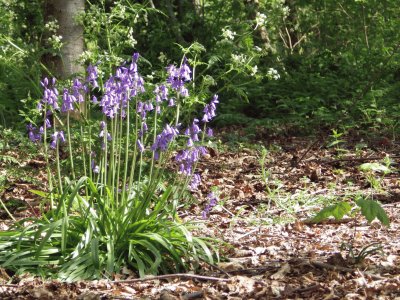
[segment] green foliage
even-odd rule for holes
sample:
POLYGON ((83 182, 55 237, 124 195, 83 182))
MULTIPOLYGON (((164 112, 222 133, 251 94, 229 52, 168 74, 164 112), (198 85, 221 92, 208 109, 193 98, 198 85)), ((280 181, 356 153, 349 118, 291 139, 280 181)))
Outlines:
POLYGON ((172 188, 168 188, 159 196, 151 196, 157 198, 155 206, 149 205, 144 191, 125 207, 121 207, 118 211, 114 210, 93 181, 83 176, 78 182, 69 184, 63 194, 59 196, 58 207, 48 211, 44 217, 23 228, 24 220, 16 223, 13 230, 0 233, 0 246, 1 252, 0 261, 5 268, 14 269, 17 273, 30 272, 36 274, 45 274, 69 281, 75 281, 81 279, 97 279, 105 276, 110 278, 125 265, 138 270, 141 277, 147 274, 157 274, 160 270, 165 273, 182 271, 197 266, 202 259, 212 262, 213 258, 208 242, 192 236, 186 226, 170 218, 170 210, 174 210, 174 197, 172 188), (91 197, 80 196, 78 191, 82 189, 90 189, 91 197), (142 214, 142 210, 147 210, 147 214, 142 214), (148 203, 144 208, 141 203, 148 203))
POLYGON ((386 213, 382 207, 377 201, 365 199, 361 197, 360 196, 357 200, 356 198, 356 204, 361 208, 361 212, 363 216, 365 216, 368 222, 372 222, 376 217, 382 224, 389 227, 390 221, 386 213))
POLYGON ((332 216, 333 217, 337 220, 340 220, 351 211, 351 206, 349 203, 345 202, 339 202, 339 203, 326 207, 319 212, 313 219, 313 221, 317 223, 327 219, 332 216))
MULTIPOLYGON (((200 157, 205 154, 207 124, 214 116, 219 97, 215 96, 205 110, 201 130, 199 120, 192 120, 186 131, 180 124, 181 118, 180 107, 193 106, 191 98, 203 102, 205 95, 192 94, 190 99, 186 85, 190 85, 192 72, 186 59, 182 59, 180 67, 170 66, 169 75, 156 85, 145 82, 138 70, 139 54, 135 53, 129 67, 121 66, 105 82, 99 77, 97 67, 91 66, 88 70, 90 81, 82 83, 77 79, 69 86, 64 83, 60 92, 55 79, 43 79, 44 96, 38 106, 38 112, 43 118, 36 126, 30 123, 27 127, 30 139, 44 156, 47 172, 48 191, 32 191, 43 198, 45 205, 40 218, 17 221, 12 230, 0 233, 0 262, 5 268, 20 272, 30 272, 72 281, 86 279, 110 278, 124 267, 132 268, 142 277, 148 274, 175 272, 196 268, 201 260, 211 263, 217 255, 212 243, 205 238, 193 237, 190 232, 192 224, 183 224, 177 215, 177 209, 190 190, 197 188, 200 180, 195 168, 200 157), (84 99, 85 109, 81 110, 78 99, 84 99), (69 150, 64 159, 61 152, 64 147, 69 150), (29 226, 24 229, 23 222, 29 222, 29 226), (95 94, 100 100, 91 101, 95 94), (177 164, 171 163, 174 154, 177 164), (73 113, 80 116, 72 119, 73 113), (62 111, 66 114, 64 121, 62 111)), ((203 50, 199 45, 181 49, 187 54, 203 50)), ((0 201, 5 211, 13 218, 5 204, 0 201)))
POLYGON ((384 255, 383 248, 380 243, 373 243, 368 245, 364 247, 359 251, 357 251, 354 249, 352 244, 344 243, 343 242, 340 248, 340 249, 348 252, 348 257, 352 263, 357 264, 359 264, 363 262, 368 255, 372 255, 379 254, 384 255))
MULTIPOLYGON (((355 200, 355 204, 361 208, 361 214, 369 221, 367 222, 372 222, 376 217, 383 225, 388 226, 390 225, 390 221, 386 213, 382 207, 379 202, 373 200, 369 200, 359 196, 355 200)), ((346 215, 350 213, 354 207, 347 202, 342 201, 330 206, 324 208, 314 216, 311 220, 314 222, 318 223, 329 218, 329 217, 333 217, 337 220, 341 220, 346 215)))
POLYGON ((386 174, 391 172, 390 168, 380 163, 374 162, 376 163, 365 163, 363 164, 359 167, 362 172, 380 172, 386 174))

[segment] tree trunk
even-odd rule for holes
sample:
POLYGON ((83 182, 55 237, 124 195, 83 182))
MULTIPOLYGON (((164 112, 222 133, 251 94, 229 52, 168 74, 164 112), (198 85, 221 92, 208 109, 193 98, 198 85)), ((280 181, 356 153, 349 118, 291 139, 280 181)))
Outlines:
POLYGON ((55 58, 45 58, 45 62, 51 70, 59 77, 63 79, 69 78, 75 74, 84 72, 84 68, 77 61, 77 60, 84 50, 83 27, 76 23, 75 18, 78 14, 84 11, 85 4, 85 0, 47 0, 45 3, 45 16, 46 21, 57 19, 59 27, 57 34, 62 36, 61 40, 63 44, 61 51, 61 57, 55 58))

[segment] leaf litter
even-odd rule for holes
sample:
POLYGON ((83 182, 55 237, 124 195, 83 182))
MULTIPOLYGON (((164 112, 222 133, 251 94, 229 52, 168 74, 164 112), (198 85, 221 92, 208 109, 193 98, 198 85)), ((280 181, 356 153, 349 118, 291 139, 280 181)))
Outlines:
MULTIPOLYGON (((227 243, 220 249, 225 259, 215 265, 203 264, 197 274, 179 274, 140 279, 127 268, 122 274, 115 275, 114 281, 103 280, 68 283, 51 280, 46 281, 28 275, 15 277, 0 268, 0 299, 244 299, 394 299, 400 296, 400 193, 398 168, 400 161, 396 155, 400 148, 394 141, 389 149, 373 145, 356 151, 356 142, 351 141, 340 149, 327 147, 323 139, 291 138, 275 138, 262 145, 268 149, 264 164, 268 174, 263 175, 261 171, 259 147, 239 147, 235 150, 210 148, 208 157, 198 165, 203 181, 201 189, 193 194, 194 202, 181 210, 181 218, 186 221, 200 221, 208 193, 211 188, 218 190, 220 200, 198 230, 198 234, 219 239, 227 243), (310 218, 323 208, 340 201, 354 201, 356 195, 369 195, 374 199, 379 200, 390 219, 390 226, 386 227, 375 219, 370 223, 359 213, 353 211, 339 220, 329 218, 316 223, 310 222, 310 218), (388 171, 378 162, 386 157, 392 157, 393 171, 379 177, 379 187, 373 186, 360 165, 370 161, 375 169, 388 171)), ((24 182, 16 177, 9 178, 7 188, 0 192, 1 200, 5 203, 19 200, 23 209, 14 209, 17 218, 36 215, 38 199, 28 191, 37 188, 34 183, 24 182)), ((28 167, 39 170, 38 181, 44 181, 40 160, 37 164, 23 163, 28 167)), ((0 226, 5 230, 12 222, 2 210, 0 226)))

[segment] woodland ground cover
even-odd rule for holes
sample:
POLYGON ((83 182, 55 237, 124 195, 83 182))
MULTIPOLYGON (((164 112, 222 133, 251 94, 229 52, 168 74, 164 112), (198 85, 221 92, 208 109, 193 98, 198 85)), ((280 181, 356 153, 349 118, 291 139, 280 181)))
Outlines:
MULTIPOLYGON (((5 283, 2 287, 2 297, 43 298, 60 295, 66 299, 70 297, 96 297, 133 299, 147 297, 153 298, 164 297, 191 299, 196 298, 218 299, 227 297, 272 298, 291 298, 300 297, 314 299, 325 297, 352 299, 366 297, 392 299, 399 295, 399 211, 398 196, 400 192, 397 173, 386 174, 381 181, 382 191, 373 187, 359 166, 366 161, 380 162, 387 155, 394 157, 398 154, 398 144, 382 145, 382 141, 374 139, 360 141, 370 146, 355 154, 360 137, 348 136, 340 149, 346 155, 338 157, 337 149, 331 148, 319 137, 309 138, 293 137, 289 139, 277 136, 268 138, 268 143, 262 144, 270 151, 265 164, 270 170, 269 193, 263 178, 260 162, 262 151, 250 144, 237 145, 233 148, 216 149, 200 164, 199 170, 208 182, 178 214, 184 220, 201 220, 201 212, 208 203, 207 194, 210 187, 218 187, 220 202, 209 212, 209 217, 198 230, 203 234, 218 238, 228 243, 224 248, 224 254, 227 259, 215 265, 203 264, 198 274, 209 278, 187 278, 178 276, 142 281, 128 270, 114 278, 115 282, 103 281, 85 281, 69 284, 24 276, 10 278, 10 274, 3 270, 2 277, 5 283), (354 199, 358 194, 373 195, 381 202, 391 221, 390 227, 384 226, 376 220, 371 224, 358 213, 353 213, 340 220, 330 219, 314 225, 308 221, 323 207, 345 199, 354 199), (360 253, 364 249, 373 250, 362 259, 360 253), (305 156, 294 165, 293 158, 305 156)), ((1 194, 16 218, 35 215, 40 199, 27 191, 38 186, 36 181, 46 180, 45 161, 32 157, 23 160, 24 153, 11 150, 6 153, 20 162, 23 166, 13 165, 17 169, 23 168, 26 175, 32 172, 32 178, 13 177, 14 171, 8 168, 6 187, 1 194)), ((227 142, 232 141, 232 129, 217 137, 227 142)), ((2 225, 3 230, 12 223, 4 213, 2 225)), ((235 136, 240 137, 243 129, 238 129, 235 136)))
POLYGON ((78 63, 88 69, 57 81, 57 93, 53 79, 59 74, 50 66, 65 55, 63 42, 69 35, 48 12, 49 1, 25 1, 7 0, 0 3, 0 140, 1 260, 2 298, 53 298, 60 294, 65 298, 159 298, 163 299, 224 298, 375 298, 390 299, 399 296, 398 173, 399 9, 397 1, 239 1, 107 1, 103 0, 81 1, 83 10, 72 19, 81 24, 84 53, 75 54, 78 63), (56 278, 79 282, 68 283, 26 275, 27 270, 45 278, 56 278), (211 119, 217 135, 205 129, 211 119), (166 277, 145 277, 168 272, 166 277), (131 54, 138 51, 143 55, 140 59, 131 54))

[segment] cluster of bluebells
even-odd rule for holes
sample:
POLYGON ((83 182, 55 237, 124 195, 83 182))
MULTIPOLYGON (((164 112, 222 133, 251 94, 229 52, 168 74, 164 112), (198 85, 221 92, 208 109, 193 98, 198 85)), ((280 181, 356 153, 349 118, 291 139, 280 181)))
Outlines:
POLYGON ((172 89, 178 92, 177 93, 177 94, 183 97, 188 97, 189 95, 188 89, 185 87, 185 83, 191 80, 191 71, 186 58, 184 58, 183 62, 180 68, 175 67, 177 66, 171 65, 167 68, 168 76, 167 82, 170 84, 172 89))
MULTIPOLYGON (((180 164, 179 171, 184 174, 192 177, 189 187, 191 190, 195 190, 201 182, 200 174, 193 173, 194 166, 201 156, 206 154, 207 152, 206 148, 202 146, 196 146, 195 142, 199 141, 198 135, 201 131, 198 125, 200 120, 194 119, 192 125, 186 129, 184 133, 188 138, 187 145, 187 149, 180 151, 174 159, 180 164)), ((210 103, 206 105, 203 111, 204 113, 202 120, 205 124, 209 122, 216 116, 216 105, 219 103, 217 95, 214 95, 210 103)), ((208 128, 207 133, 208 136, 212 136, 213 134, 212 130, 208 128)))
POLYGON ((84 97, 88 90, 87 91, 87 86, 80 81, 80 80, 76 78, 73 82, 71 89, 71 90, 64 88, 63 93, 63 99, 61 109, 62 113, 63 112, 73 111, 74 109, 75 103, 83 103, 84 101, 84 97))
MULTIPOLYGON (((137 71, 137 63, 140 54, 134 53, 130 64, 125 64, 116 69, 116 73, 107 80, 104 85, 104 91, 99 101, 93 94, 91 99, 92 103, 100 107, 105 117, 100 123, 98 136, 102 143, 102 149, 105 150, 105 142, 113 140, 107 129, 107 120, 119 117, 126 118, 129 102, 136 96, 145 92, 144 81, 137 71)), ((90 65, 87 69, 87 76, 85 80, 74 79, 70 88, 64 88, 60 98, 56 86, 56 80, 45 79, 40 83, 44 90, 44 94, 37 108, 42 112, 45 108, 47 111, 44 125, 38 128, 29 123, 27 127, 30 139, 35 142, 40 141, 46 129, 52 127, 48 116, 58 111, 65 112, 72 112, 89 96, 92 89, 99 88, 98 79, 98 71, 96 66, 90 65)), ((170 65, 167 69, 168 76, 166 84, 156 85, 153 91, 154 98, 146 101, 135 101, 136 112, 140 118, 140 128, 136 142, 136 149, 142 154, 146 149, 143 138, 148 129, 146 119, 148 114, 153 111, 158 115, 161 111, 162 103, 167 103, 168 107, 174 106, 177 99, 189 96, 189 92, 185 84, 192 80, 192 72, 185 57, 180 67, 170 65), (175 99, 170 94, 177 95, 175 99)), ((179 151, 175 158, 179 165, 179 172, 191 180, 188 188, 193 191, 197 189, 201 181, 201 176, 194 172, 195 165, 201 157, 207 153, 206 148, 198 144, 200 140, 199 135, 202 131, 199 123, 209 123, 216 115, 216 107, 219 102, 218 96, 214 95, 210 103, 205 106, 201 120, 195 118, 191 125, 183 131, 187 140, 185 149, 179 151)), ((157 161, 161 153, 167 151, 170 143, 178 137, 180 133, 179 129, 180 125, 174 126, 167 124, 156 136, 154 142, 149 148, 154 153, 154 157, 157 161)), ((51 136, 50 147, 54 149, 61 142, 65 142, 64 132, 55 130, 51 136)), ((216 205, 217 199, 212 192, 209 196, 210 201, 203 213, 203 217, 207 216, 211 208, 216 205)), ((93 152, 91 156, 91 167, 93 172, 97 174, 101 171, 95 160, 97 154, 93 152)), ((212 136, 212 131, 209 127, 205 134, 212 136)))
POLYGON ((45 123, 44 121, 44 126, 41 126, 38 128, 31 123, 27 125, 28 135, 29 139, 34 143, 39 142, 42 140, 42 136, 44 135, 44 130, 52 127, 51 124, 49 117, 50 117, 52 113, 51 111, 47 111, 46 114, 45 123))
POLYGON ((106 82, 104 86, 105 88, 104 94, 101 99, 99 104, 102 109, 103 114, 109 118, 115 118, 120 112, 123 118, 125 118, 128 105, 128 101, 140 93, 144 93, 144 81, 137 71, 137 62, 139 57, 139 53, 135 53, 132 58, 132 62, 127 66, 122 66, 117 69, 115 75, 110 77, 106 82))
MULTIPOLYGON (((60 110, 63 112, 73 111, 75 107, 75 103, 80 103, 84 102, 85 95, 89 90, 89 84, 93 88, 98 87, 97 79, 98 75, 97 67, 90 65, 87 70, 88 72, 88 76, 85 83, 83 83, 78 79, 74 80, 70 89, 64 89, 62 97, 61 108, 58 101, 59 93, 56 87, 56 79, 52 78, 50 81, 46 76, 40 83, 40 84, 44 90, 42 99, 38 103, 37 108, 41 113, 44 109, 48 109, 46 113, 46 118, 43 126, 40 126, 39 129, 31 124, 27 125, 28 135, 31 141, 36 142, 41 141, 45 129, 51 128, 49 117, 52 113, 60 110)), ((50 144, 50 148, 55 148, 58 141, 65 142, 65 139, 63 131, 55 131, 52 135, 52 140, 50 144)))
POLYGON ((209 201, 202 213, 202 215, 203 219, 207 219, 208 216, 212 208, 217 205, 218 201, 218 197, 212 192, 208 194, 207 198, 209 201))
POLYGON ((44 89, 43 97, 41 101, 40 100, 37 107, 39 111, 42 111, 43 107, 43 105, 52 107, 55 111, 59 109, 58 98, 59 93, 56 87, 56 79, 54 78, 49 82, 48 78, 44 78, 44 80, 40 82, 41 85, 44 89))
POLYGON ((41 128, 39 129, 31 124, 31 123, 26 126, 26 127, 28 131, 28 135, 29 139, 33 142, 38 142, 41 140, 43 133, 43 127, 39 127, 41 128))
POLYGON ((218 95, 214 95, 213 98, 210 103, 205 106, 204 111, 203 109, 204 115, 202 121, 206 123, 212 120, 216 115, 216 106, 219 102, 218 99, 218 95))
POLYGON ((154 143, 151 147, 151 149, 154 153, 155 155, 155 159, 159 159, 159 153, 167 150, 169 143, 179 134, 179 130, 175 127, 171 126, 167 124, 161 133, 157 135, 154 143))

